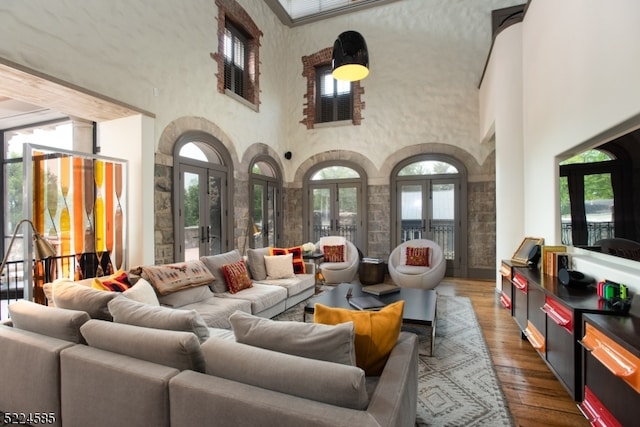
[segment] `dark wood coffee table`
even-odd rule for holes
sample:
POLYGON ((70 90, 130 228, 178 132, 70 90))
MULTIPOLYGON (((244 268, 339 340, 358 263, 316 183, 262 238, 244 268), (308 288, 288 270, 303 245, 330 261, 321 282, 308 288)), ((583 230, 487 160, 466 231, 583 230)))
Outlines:
MULTIPOLYGON (((433 355, 435 340, 437 309, 437 295, 436 291, 431 289, 401 288, 399 292, 389 294, 377 297, 385 303, 390 304, 397 301, 404 300, 403 324, 415 326, 421 326, 430 328, 431 342, 430 347, 431 355, 433 355)), ((361 291, 361 286, 349 283, 341 283, 333 289, 313 298, 305 305, 304 309, 303 320, 306 321, 306 315, 315 313, 315 304, 319 303, 329 307, 357 310, 348 303, 346 296, 349 289, 352 288, 352 296, 370 295, 361 291)))

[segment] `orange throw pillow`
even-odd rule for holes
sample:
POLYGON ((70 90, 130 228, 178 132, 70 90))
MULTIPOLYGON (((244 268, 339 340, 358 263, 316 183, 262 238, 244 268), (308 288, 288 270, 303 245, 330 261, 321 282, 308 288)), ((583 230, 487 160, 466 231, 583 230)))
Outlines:
POLYGON ((293 254, 293 259, 292 259, 294 274, 306 274, 306 268, 303 256, 302 246, 295 246, 297 247, 285 248, 278 248, 270 247, 270 255, 274 256, 277 255, 286 255, 290 253, 293 254))
POLYGON ((378 311, 362 311, 328 307, 321 304, 315 304, 314 315, 314 322, 331 325, 352 321, 354 323, 355 339, 356 365, 364 370, 367 376, 379 376, 382 372, 390 353, 396 344, 401 328, 404 305, 404 301, 397 301, 378 311))
POLYGON ((345 262, 344 255, 344 251, 345 245, 326 245, 322 247, 322 251, 324 256, 324 262, 345 262))
POLYGON ((132 287, 131 283, 126 272, 120 270, 115 273, 109 276, 97 277, 93 279, 92 286, 95 289, 116 292, 123 292, 132 287))
POLYGON ((252 282, 250 278, 245 264, 243 260, 242 260, 229 264, 224 264, 222 268, 230 293, 234 294, 244 289, 252 288, 252 282))

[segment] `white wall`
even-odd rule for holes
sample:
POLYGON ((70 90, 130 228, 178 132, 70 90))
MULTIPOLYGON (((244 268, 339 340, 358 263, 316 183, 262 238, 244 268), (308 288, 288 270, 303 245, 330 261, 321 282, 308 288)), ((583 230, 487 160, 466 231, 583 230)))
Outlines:
MULTIPOLYGON (((640 3, 635 0, 619 0, 612 2, 573 0, 533 0, 528 8, 522 27, 522 137, 524 161, 522 173, 513 170, 511 175, 497 174, 498 199, 507 199, 502 179, 523 180, 523 205, 513 210, 513 221, 523 221, 524 235, 542 237, 547 244, 557 244, 560 240, 558 181, 558 160, 618 136, 620 132, 640 126, 640 79, 637 72, 640 68, 640 54, 636 46, 640 38, 640 27, 636 23, 640 10, 640 3)), ((635 269, 637 278, 637 264, 631 264, 608 257, 604 259, 585 254, 577 258, 579 266, 594 271, 599 278, 607 271, 612 273, 617 265, 624 265, 621 270, 635 269)), ((494 99, 483 99, 481 106, 484 130, 494 121, 496 127, 508 114, 499 112, 494 99)), ((491 60, 491 72, 497 74, 496 68, 506 67, 502 57, 511 52, 507 43, 496 44, 491 60)), ((500 133, 496 130, 497 163, 502 156, 498 149, 502 143, 500 133)), ((514 33, 505 33, 498 37, 510 37, 516 43, 519 37, 514 33)), ((486 84, 494 84, 499 80, 494 75, 486 84)), ((626 273, 620 279, 626 281, 631 277, 626 273)), ((502 165, 496 165, 500 171, 504 170, 502 165)), ((505 255, 498 252, 498 260, 505 255)), ((505 212, 499 204, 498 210, 505 212)))

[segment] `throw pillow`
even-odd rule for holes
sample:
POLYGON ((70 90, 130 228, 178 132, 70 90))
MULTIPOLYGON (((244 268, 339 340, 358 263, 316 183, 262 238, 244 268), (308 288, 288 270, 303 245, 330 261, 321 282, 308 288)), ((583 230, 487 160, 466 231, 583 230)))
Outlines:
POLYGON ((267 279, 271 280, 275 279, 294 278, 295 276, 293 268, 292 260, 293 254, 289 254, 285 255, 264 256, 267 275, 267 279))
POLYGON ((282 255, 291 254, 293 255, 292 259, 293 267, 294 274, 305 274, 306 272, 305 262, 304 262, 302 246, 295 246, 297 247, 285 248, 270 248, 270 255, 282 255))
POLYGON ((74 282, 68 281, 57 281, 52 283, 52 295, 55 307, 84 311, 88 313, 91 318, 111 321, 112 317, 107 306, 109 301, 118 295, 117 293, 100 291, 87 286, 79 285, 74 282))
POLYGON ((406 265, 415 266, 419 266, 430 267, 430 247, 405 247, 406 255, 406 265))
POLYGON ((244 262, 245 261, 241 260, 230 264, 226 264, 221 267, 230 293, 234 294, 244 289, 250 288, 253 286, 244 262))
POLYGON ((111 275, 107 276, 93 278, 92 287, 95 289, 116 292, 123 292, 128 289, 132 287, 132 283, 130 281, 126 272, 120 270, 115 273, 111 275))
POLYGON ((207 284, 211 284, 215 279, 211 272, 207 268, 203 262, 199 260, 190 261, 172 264, 168 264, 153 266, 143 266, 141 267, 146 279, 154 286, 160 295, 165 295, 186 288, 207 284))
POLYGON ((13 326, 17 329, 25 330, 75 343, 83 343, 85 342, 80 332, 80 327, 86 322, 90 320, 89 316, 86 312, 45 306, 29 301, 21 300, 13 303, 9 304, 8 309, 13 326))
POLYGON ((130 288, 124 291, 123 294, 126 297, 138 302, 148 304, 154 306, 159 306, 160 304, 157 296, 155 291, 153 287, 149 282, 142 278, 139 278, 137 282, 130 288))
POLYGON ((404 301, 398 301, 388 305, 379 311, 358 311, 339 308, 332 308, 316 303, 314 311, 314 322, 333 325, 350 321, 354 321, 355 335, 356 365, 364 370, 368 376, 377 376, 381 374, 391 351, 394 347, 400 333, 404 305, 404 301))
POLYGON ((328 245, 322 247, 324 258, 324 262, 345 262, 345 258, 344 253, 345 245, 328 245))
POLYGON ((307 358, 355 366, 354 329, 353 322, 348 322, 335 325, 329 325, 289 321, 275 321, 236 310, 229 318, 236 341, 257 347, 307 358))
POLYGON ((123 296, 118 296, 108 303, 108 307, 113 317, 114 322, 150 328, 177 331, 191 332, 197 336, 200 342, 206 341, 209 337, 209 332, 208 327, 198 312, 194 310, 186 310, 157 306, 157 307, 131 300, 123 296))
POLYGON ((222 265, 236 262, 242 259, 242 258, 238 250, 233 250, 222 254, 201 257, 200 260, 203 261, 206 266, 209 270, 218 280, 214 281, 212 285, 210 285, 211 290, 216 293, 223 293, 229 290, 226 281, 222 279, 225 277, 222 269, 222 265))
POLYGON ((264 248, 250 249, 247 250, 247 265, 250 275, 253 280, 258 281, 265 280, 267 276, 264 258, 265 255, 270 255, 270 250, 269 246, 264 248))

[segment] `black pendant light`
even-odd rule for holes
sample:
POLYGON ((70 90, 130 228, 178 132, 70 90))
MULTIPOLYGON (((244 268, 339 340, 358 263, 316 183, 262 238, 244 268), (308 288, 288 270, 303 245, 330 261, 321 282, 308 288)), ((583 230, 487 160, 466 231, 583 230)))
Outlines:
POLYGON ((369 73, 369 61, 367 45, 362 35, 355 31, 345 31, 339 35, 334 44, 332 58, 332 75, 336 80, 357 81, 365 78, 369 73))

